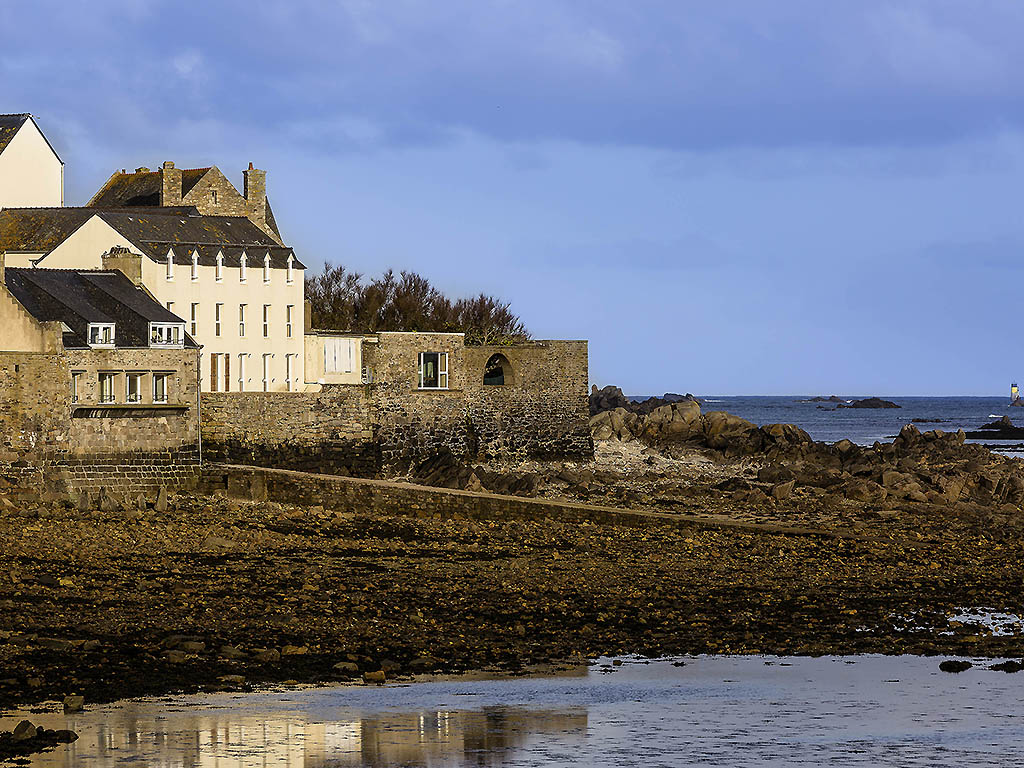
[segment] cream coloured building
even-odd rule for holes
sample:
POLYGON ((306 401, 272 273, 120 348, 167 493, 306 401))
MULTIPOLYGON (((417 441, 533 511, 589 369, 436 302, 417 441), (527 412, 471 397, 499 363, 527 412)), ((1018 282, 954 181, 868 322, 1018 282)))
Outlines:
POLYGON ((0 212, 0 248, 8 265, 46 268, 99 269, 119 262, 163 305, 185 321, 186 332, 202 346, 200 377, 203 391, 292 391, 304 389, 304 267, 290 248, 283 246, 245 216, 202 215, 193 207, 178 207, 9 209, 0 212))
POLYGON ((0 114, 0 208, 23 207, 63 206, 63 162, 40 130, 33 117, 27 114, 0 114))

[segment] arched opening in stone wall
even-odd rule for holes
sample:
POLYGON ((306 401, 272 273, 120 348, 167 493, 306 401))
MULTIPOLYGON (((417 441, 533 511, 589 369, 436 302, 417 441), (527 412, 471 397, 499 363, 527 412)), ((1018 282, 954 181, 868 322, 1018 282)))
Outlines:
POLYGON ((486 362, 483 381, 484 385, 493 386, 500 386, 512 383, 512 368, 510 363, 506 357, 500 353, 494 353, 486 362))

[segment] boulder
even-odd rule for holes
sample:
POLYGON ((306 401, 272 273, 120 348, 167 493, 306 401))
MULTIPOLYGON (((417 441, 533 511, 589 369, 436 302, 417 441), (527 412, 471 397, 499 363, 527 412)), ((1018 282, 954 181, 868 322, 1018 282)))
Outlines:
POLYGON ((631 402, 625 396, 620 388, 610 385, 598 390, 597 386, 593 384, 589 400, 589 408, 591 415, 621 407, 628 408, 631 402))
POLYGON ((386 683, 386 673, 382 670, 377 671, 367 672, 363 672, 363 679, 364 683, 371 683, 379 685, 386 683))
POLYGON ((14 729, 12 736, 12 740, 16 743, 36 738, 38 734, 38 730, 36 726, 28 720, 21 720, 14 729))
POLYGON ((876 503, 884 501, 888 495, 886 490, 878 484, 869 480, 858 478, 854 478, 842 484, 839 488, 841 494, 849 499, 869 503, 876 503))
POLYGON ((971 662, 960 660, 946 660, 940 663, 939 668, 941 671, 949 673, 959 673, 965 671, 973 666, 971 662))
POLYGON ((751 433, 757 431, 757 427, 750 422, 732 414, 722 411, 712 411, 702 417, 705 440, 708 447, 721 450, 726 448, 737 439, 749 437, 751 433))
POLYGON ((795 484, 794 480, 789 480, 788 482, 780 483, 774 486, 771 490, 771 497, 779 501, 786 500, 791 497, 795 484))
POLYGON ((75 713, 83 711, 85 701, 83 696, 79 695, 67 695, 63 702, 63 708, 65 713, 75 713))
POLYGON ((877 397, 870 397, 859 400, 855 400, 849 404, 843 403, 838 404, 836 408, 884 409, 892 409, 901 408, 901 406, 891 401, 884 400, 877 397))

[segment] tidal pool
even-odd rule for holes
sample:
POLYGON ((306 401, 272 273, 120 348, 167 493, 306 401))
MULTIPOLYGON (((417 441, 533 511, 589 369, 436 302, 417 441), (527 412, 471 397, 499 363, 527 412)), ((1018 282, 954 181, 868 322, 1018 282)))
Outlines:
POLYGON ((22 717, 52 728, 71 728, 81 735, 76 743, 30 759, 29 766, 97 768, 137 765, 152 768, 329 768, 347 766, 645 766, 775 766, 836 764, 846 766, 1018 765, 1024 748, 1024 675, 990 671, 991 660, 975 660, 976 667, 957 675, 938 671, 939 658, 870 656, 791 658, 745 656, 646 660, 628 657, 548 675, 498 679, 464 678, 377 687, 351 686, 139 699, 92 707, 80 714, 9 712, 0 720, 0 729, 10 729, 22 717))

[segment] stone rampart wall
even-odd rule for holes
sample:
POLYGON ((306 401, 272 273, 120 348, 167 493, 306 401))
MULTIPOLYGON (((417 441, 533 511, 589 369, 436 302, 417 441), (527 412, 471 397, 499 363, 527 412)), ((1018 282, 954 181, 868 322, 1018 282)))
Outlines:
POLYGON ((363 363, 373 371, 373 385, 323 385, 321 392, 285 393, 203 393, 202 398, 202 427, 205 455, 213 460, 367 477, 404 470, 416 459, 443 446, 467 461, 502 458, 585 459, 594 455, 589 429, 587 342, 578 341, 542 341, 508 347, 464 347, 462 334, 408 333, 380 333, 378 342, 363 345, 363 363), (445 352, 448 356, 448 389, 419 389, 418 362, 420 352, 445 352), (512 373, 502 387, 483 384, 485 363, 495 352, 505 355, 512 373))

